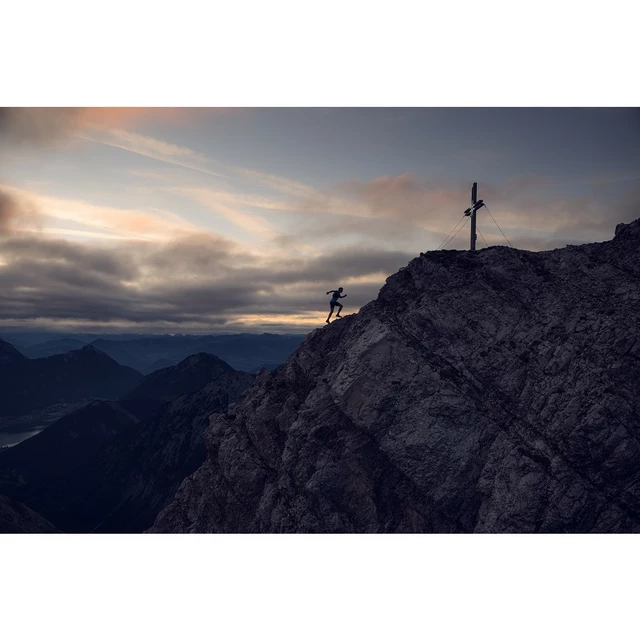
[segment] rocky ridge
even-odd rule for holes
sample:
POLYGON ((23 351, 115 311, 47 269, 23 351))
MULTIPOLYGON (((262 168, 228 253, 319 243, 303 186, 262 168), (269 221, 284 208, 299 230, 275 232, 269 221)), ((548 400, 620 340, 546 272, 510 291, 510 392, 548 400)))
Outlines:
POLYGON ((536 253, 497 246, 478 251, 436 251, 421 255, 388 279, 377 298, 355 314, 311 333, 277 372, 261 374, 246 398, 223 415, 212 416, 205 438, 208 460, 182 483, 173 502, 160 513, 151 532, 640 532, 640 220, 617 227, 614 240, 536 253))

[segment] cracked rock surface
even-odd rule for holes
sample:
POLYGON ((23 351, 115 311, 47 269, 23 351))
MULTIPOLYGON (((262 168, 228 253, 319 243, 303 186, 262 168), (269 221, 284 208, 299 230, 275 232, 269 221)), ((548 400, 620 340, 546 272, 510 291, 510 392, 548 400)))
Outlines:
POLYGON ((640 220, 618 227, 612 241, 535 253, 498 246, 474 252, 444 251, 424 253, 387 280, 377 299, 352 315, 312 332, 279 371, 260 375, 246 398, 223 414, 212 416, 205 438, 208 459, 182 483, 173 502, 160 513, 151 532, 640 532, 640 220))

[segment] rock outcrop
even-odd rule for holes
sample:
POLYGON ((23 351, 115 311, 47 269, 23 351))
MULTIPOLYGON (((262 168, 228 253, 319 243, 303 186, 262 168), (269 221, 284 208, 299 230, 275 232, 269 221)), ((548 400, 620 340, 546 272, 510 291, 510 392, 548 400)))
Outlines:
POLYGON ((213 416, 205 435, 207 461, 183 482, 173 502, 160 513, 151 532, 640 532, 640 220, 618 228, 612 241, 535 253, 498 246, 478 251, 434 251, 420 256, 387 280, 377 299, 354 314, 311 333, 278 371, 261 374, 246 398, 223 415, 213 416))

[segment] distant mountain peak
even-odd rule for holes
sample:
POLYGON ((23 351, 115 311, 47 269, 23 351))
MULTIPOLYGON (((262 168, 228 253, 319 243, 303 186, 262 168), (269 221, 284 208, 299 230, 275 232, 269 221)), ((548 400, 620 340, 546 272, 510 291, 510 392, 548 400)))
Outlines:
POLYGON ((67 358, 71 358, 88 361, 88 362, 109 361, 117 365, 116 361, 103 351, 91 344, 88 344, 80 348, 69 351, 65 354, 67 358))
POLYGON ((215 355, 203 351, 189 356, 176 365, 157 370, 147 375, 138 386, 121 399, 123 406, 141 419, 146 417, 165 403, 180 395, 199 391, 212 381, 223 374, 235 371, 230 365, 215 355))
POLYGON ((204 363, 209 364, 216 364, 221 365, 229 370, 233 370, 233 368, 227 363, 216 355, 204 352, 200 352, 195 354, 188 356, 177 365, 176 366, 185 368, 204 363))
POLYGON ((0 338, 0 362, 14 362, 22 360, 29 360, 21 353, 10 343, 5 341, 0 338))
POLYGON ((0 345, 0 361, 3 365, 4 380, 0 388, 0 416, 21 416, 46 407, 63 403, 71 403, 94 397, 103 398, 117 398, 131 389, 143 378, 140 373, 131 368, 123 366, 101 351, 89 346, 65 353, 30 359, 25 357, 6 342, 0 345))
POLYGON ((110 357, 106 353, 97 348, 92 344, 88 344, 74 351, 85 354, 98 354, 106 357, 110 357))

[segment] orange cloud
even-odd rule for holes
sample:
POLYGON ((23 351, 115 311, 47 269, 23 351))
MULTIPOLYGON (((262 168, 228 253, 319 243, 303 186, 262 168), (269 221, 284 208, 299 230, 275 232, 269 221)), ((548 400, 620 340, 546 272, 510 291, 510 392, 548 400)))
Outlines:
POLYGON ((64 107, 60 108, 36 107, 2 107, 0 111, 0 133, 15 141, 39 144, 55 142, 88 128, 109 128, 126 125, 142 121, 174 122, 185 126, 211 113, 229 113, 229 109, 131 107, 64 107))
POLYGON ((0 236, 10 233, 16 230, 16 224, 25 222, 38 225, 39 221, 39 214, 31 207, 19 202, 16 198, 0 185, 0 236))
POLYGON ((121 129, 104 126, 97 127, 93 125, 91 133, 76 133, 78 138, 92 142, 117 148, 165 162, 217 177, 222 175, 206 167, 209 162, 207 158, 186 147, 165 142, 151 137, 133 133, 121 129))
POLYGON ((82 109, 81 121, 89 125, 103 127, 116 127, 138 122, 167 122, 176 123, 184 126, 198 122, 202 117, 213 114, 225 114, 237 111, 236 109, 224 108, 140 107, 90 107, 82 109))
MULTIPOLYGON (((0 184, 1 193, 11 198, 12 209, 29 212, 34 211, 41 212, 49 218, 80 224, 94 230, 94 234, 82 234, 88 237, 92 235, 105 237, 105 233, 126 236, 140 240, 156 240, 165 241, 199 232, 200 228, 178 217, 168 221, 164 215, 159 216, 143 211, 96 205, 85 201, 59 198, 0 184)), ((10 213, 4 217, 16 219, 18 214, 10 213)), ((42 230, 51 234, 53 229, 49 228, 42 230)))

